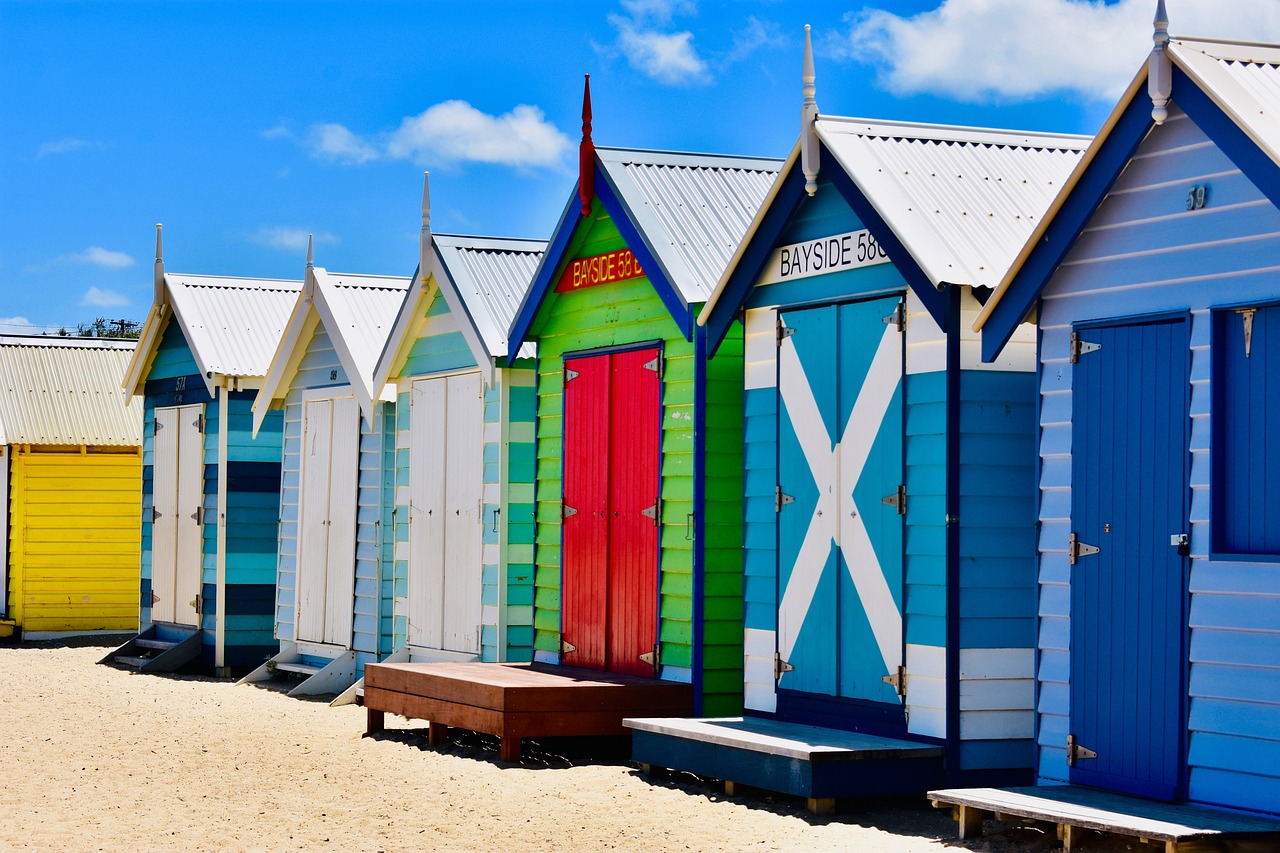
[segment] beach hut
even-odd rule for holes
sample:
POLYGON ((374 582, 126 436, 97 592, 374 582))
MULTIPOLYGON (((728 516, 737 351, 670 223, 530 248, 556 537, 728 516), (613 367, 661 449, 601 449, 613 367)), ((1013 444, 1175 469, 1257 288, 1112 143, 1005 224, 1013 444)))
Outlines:
MULTIPOLYGON (((1280 420, 1280 287, 1275 274, 1280 255, 1280 46, 1170 37, 1162 2, 1157 14, 1154 49, 977 320, 985 359, 1002 358, 1022 321, 1035 319, 1039 344, 1039 632, 1037 779, 1042 783, 1280 814, 1280 452, 1272 436, 1280 420)), ((974 806, 1003 811, 999 791, 974 806)), ((1043 798, 1039 806, 1056 815, 1063 807, 1043 798)))
POLYGON ((595 147, 591 141, 589 84, 586 90, 579 181, 514 322, 506 354, 514 359, 528 341, 538 345, 534 641, 536 660, 693 684, 695 706, 712 714, 736 711, 741 704, 741 335, 724 345, 724 358, 708 363, 705 333, 694 321, 772 183, 780 160, 595 147))
POLYGON ((698 320, 716 365, 726 348, 744 387, 744 699, 748 718, 723 723, 634 721, 636 760, 765 787, 795 783, 768 765, 791 760, 767 746, 777 736, 836 747, 850 760, 839 774, 789 790, 830 808, 832 797, 926 790, 943 765, 948 776, 976 781, 1027 781, 1033 761, 1036 586, 1034 564, 1034 329, 1027 325, 999 363, 982 364, 969 324, 1082 154, 1085 137, 837 117, 818 114, 807 30, 801 136, 698 320), (903 749, 901 767, 852 760, 863 741, 798 725, 873 735, 867 751, 885 755, 903 749), (745 361, 739 363, 736 336, 745 335, 745 361))
POLYGON ((309 246, 304 280, 252 411, 253 427, 260 430, 276 410, 283 410, 284 441, 275 602, 275 635, 281 645, 275 656, 241 680, 252 683, 287 673, 302 677, 293 694, 341 692, 356 680, 365 662, 376 660, 391 652, 391 601, 396 421, 394 390, 373 386, 375 368, 410 284, 408 278, 334 273, 313 265, 313 249, 309 246))
POLYGON ((121 373, 126 399, 134 398, 143 420, 141 603, 139 636, 102 660, 128 664, 149 672, 167 672, 194 663, 227 676, 232 668, 256 666, 273 647, 274 554, 280 480, 281 426, 278 418, 254 439, 250 435, 249 410, 301 282, 167 273, 162 256, 161 230, 157 227, 153 301, 131 361, 121 373))
POLYGON ((0 341, 0 583, 0 637, 19 633, 28 639, 70 634, 134 631, 138 625, 139 518, 137 496, 142 475, 142 408, 128 406, 119 392, 119 380, 137 342, 127 340, 33 336, 1 336, 0 341))
POLYGON ((374 375, 374 388, 393 382, 396 388, 396 471, 393 654, 388 660, 431 661, 530 661, 532 650, 535 376, 532 345, 509 362, 507 332, 545 249, 545 242, 432 234, 429 227, 429 196, 425 176, 419 265, 374 375))

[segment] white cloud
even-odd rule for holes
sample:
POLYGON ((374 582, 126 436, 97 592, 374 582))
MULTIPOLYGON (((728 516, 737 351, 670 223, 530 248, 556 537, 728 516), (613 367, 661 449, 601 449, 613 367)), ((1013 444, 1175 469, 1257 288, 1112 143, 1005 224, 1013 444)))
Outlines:
POLYGON ((744 59, 761 48, 772 46, 779 47, 787 43, 780 26, 776 22, 758 19, 754 16, 749 16, 743 28, 733 31, 733 46, 721 61, 726 64, 744 59))
POLYGON ((361 164, 378 158, 379 152, 375 147, 340 124, 323 123, 312 125, 307 133, 306 143, 314 155, 321 158, 349 164, 361 164))
POLYGON ((135 260, 129 255, 123 252, 115 251, 96 246, 91 246, 82 252, 69 256, 70 262, 92 265, 112 269, 126 268, 135 264, 135 260))
POLYGON ((388 140, 386 150, 389 157, 424 162, 437 159, 456 162, 469 161, 504 164, 521 167, 554 166, 572 146, 571 140, 555 126, 547 122, 542 111, 535 106, 519 105, 504 115, 494 116, 479 111, 465 101, 451 100, 433 106, 417 116, 406 118, 388 140))
POLYGON ((314 237, 315 244, 335 244, 339 242, 336 236, 327 232, 312 233, 303 228, 279 226, 266 226, 247 236, 249 241, 265 247, 300 253, 305 251, 309 237, 314 237))
POLYGON ((0 317, 0 334, 34 335, 57 332, 59 327, 53 326, 45 326, 34 324, 25 316, 15 316, 11 317, 0 317))
POLYGON ((38 159, 51 155, 63 154, 86 148, 93 144, 88 141, 76 138, 66 138, 55 142, 51 142, 41 145, 37 152, 38 159))
MULTIPOLYGON (((1154 5, 1150 0, 1122 0, 1109 6, 1099 0, 945 0, 937 9, 908 17, 880 9, 867 9, 846 17, 851 29, 829 44, 836 55, 878 67, 881 84, 898 95, 926 93, 971 102, 1032 99, 1053 92, 1073 92, 1087 99, 1115 100, 1137 71, 1150 46, 1154 5)), ((1280 2, 1223 3, 1218 0, 1181 0, 1171 8, 1171 33, 1197 36, 1272 39, 1280 38, 1280 2)))
POLYGON ((670 21, 675 14, 696 14, 696 4, 690 0, 622 0, 621 4, 634 19, 650 21, 656 24, 664 24, 670 21))
POLYGON ((292 139, 294 134, 284 123, 260 132, 265 139, 275 139, 279 138, 292 139))
POLYGON ((122 294, 109 290, 91 286, 82 297, 80 304, 84 306, 107 307, 118 307, 130 304, 130 300, 122 294))
POLYGON ((708 65, 698 54, 692 43, 693 32, 664 32, 639 26, 633 20, 617 15, 609 17, 610 22, 619 31, 618 47, 633 68, 660 82, 672 84, 683 84, 707 81, 709 74, 708 65))

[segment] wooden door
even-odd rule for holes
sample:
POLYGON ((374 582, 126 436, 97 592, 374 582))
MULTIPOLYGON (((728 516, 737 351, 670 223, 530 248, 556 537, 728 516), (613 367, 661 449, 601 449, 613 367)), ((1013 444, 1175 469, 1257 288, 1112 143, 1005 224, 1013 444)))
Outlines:
POLYGON ((203 484, 204 478, 203 417, 204 405, 198 404, 176 407, 157 407, 154 414, 153 464, 152 581, 152 621, 198 626, 197 598, 201 593, 203 484))
POLYGON ((410 422, 410 552, 408 586, 408 643, 415 646, 479 655, 482 596, 482 532, 484 399, 481 374, 469 373, 414 381, 410 422))
POLYGON ((778 395, 778 653, 783 664, 779 690, 898 705, 901 699, 884 677, 896 674, 903 661, 903 517, 899 512, 899 488, 903 483, 902 333, 885 319, 898 307, 897 297, 780 313, 778 395))
POLYGON ((565 360, 562 561, 562 634, 567 649, 561 660, 567 665, 649 676, 657 674, 654 664, 641 658, 654 652, 658 634, 658 575, 660 516, 661 352, 657 347, 573 358, 565 360))
POLYGON ((298 573, 297 640, 350 647, 353 625, 358 457, 360 426, 358 407, 353 397, 305 401, 301 462, 298 573))
POLYGON ((1184 780, 1187 560, 1171 537, 1188 532, 1189 324, 1184 318, 1157 322, 1079 329, 1079 340, 1099 347, 1082 353, 1073 367, 1072 408, 1072 527, 1082 547, 1071 570, 1071 741, 1096 756, 1077 750, 1070 767, 1071 782, 1170 801, 1179 798, 1184 780))

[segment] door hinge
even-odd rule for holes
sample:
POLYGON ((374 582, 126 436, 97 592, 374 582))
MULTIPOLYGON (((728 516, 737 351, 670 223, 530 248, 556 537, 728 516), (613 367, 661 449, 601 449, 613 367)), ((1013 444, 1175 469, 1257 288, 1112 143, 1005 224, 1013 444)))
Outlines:
POLYGON ((1243 334, 1245 353, 1246 358, 1251 357, 1251 342, 1254 318, 1256 312, 1256 308, 1243 308, 1236 311, 1242 316, 1243 324, 1243 334))
POLYGON ((900 300, 891 313, 882 318, 882 323, 895 325, 900 332, 905 329, 905 309, 903 301, 900 300))
POLYGON ((1080 340, 1078 332, 1073 332, 1071 338, 1071 353, 1070 362, 1074 364, 1078 362, 1079 356, 1102 349, 1102 344, 1080 340))
POLYGON ((906 515, 906 497, 904 485, 898 485, 894 493, 881 499, 881 503, 887 505, 895 507, 899 515, 906 515))
POLYGON ((660 526, 661 522, 661 499, 657 499, 653 505, 641 511, 641 515, 653 519, 655 526, 660 526))
POLYGON ((1077 742, 1073 734, 1067 735, 1067 763, 1069 767, 1074 765, 1077 760, 1084 760, 1095 759, 1098 757, 1096 752, 1081 745, 1077 742))
POLYGON ((640 660, 650 665, 656 673, 660 666, 660 643, 655 643, 651 652, 645 653, 638 656, 640 660))
POLYGON ((782 507, 788 504, 794 503, 795 498, 782 492, 781 485, 775 487, 775 512, 780 512, 782 507))
POLYGON ((203 506, 199 506, 190 516, 195 521, 197 525, 204 525, 204 521, 205 511, 203 506))
POLYGON ((197 594, 190 604, 198 615, 203 615, 204 611, 203 612, 204 599, 201 594, 197 594))
POLYGON ((164 428, 164 423, 157 419, 154 422, 154 432, 158 432, 164 428))
POLYGON ((653 371, 659 375, 657 376, 661 379, 663 375, 663 359, 660 354, 642 365, 644 369, 653 371))
POLYGON ((566 367, 564 370, 564 381, 566 384, 580 375, 580 372, 566 367))
POLYGON ((203 434, 205 431, 205 417, 202 411, 198 414, 196 419, 193 424, 196 428, 197 432, 203 434))
POLYGON ((141 597, 141 605, 144 607, 153 607, 160 599, 158 595, 152 590, 145 595, 141 597))
POLYGON ((561 655, 562 655, 577 651, 577 647, 564 639, 562 634, 559 641, 559 650, 561 655))
POLYGON ((784 673, 793 671, 795 667, 782 658, 780 653, 775 652, 774 659, 774 672, 775 682, 780 682, 781 678, 784 673))
POLYGON ((899 665, 893 673, 882 677, 882 681, 894 687, 899 697, 905 697, 906 693, 906 678, 905 665, 899 665))
POLYGON ((781 318, 777 320, 776 333, 776 342, 779 349, 785 339, 795 334, 795 329, 785 326, 781 318))
POLYGON ((149 521, 153 523, 163 515, 154 506, 149 508, 143 508, 142 513, 142 518, 143 522, 149 521))
POLYGON ((1099 547, 1086 544, 1080 541, 1076 533, 1072 532, 1069 537, 1068 548, 1068 557, 1070 565, 1075 565, 1077 561, 1080 557, 1098 554, 1101 551, 1099 547))
POLYGON ((567 505, 562 502, 562 520, 577 514, 578 510, 575 508, 567 505))

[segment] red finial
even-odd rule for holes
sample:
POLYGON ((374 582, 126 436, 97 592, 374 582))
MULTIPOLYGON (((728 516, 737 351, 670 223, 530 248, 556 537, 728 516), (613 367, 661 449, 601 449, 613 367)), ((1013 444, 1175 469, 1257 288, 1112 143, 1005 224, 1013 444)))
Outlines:
POLYGON ((592 127, 592 116, 590 94, 589 74, 586 73, 584 85, 582 139, 580 145, 580 167, 579 194, 583 203, 582 210, 583 217, 589 215, 594 194, 594 145, 591 137, 592 127))

